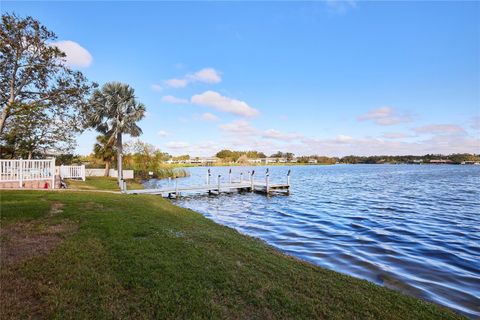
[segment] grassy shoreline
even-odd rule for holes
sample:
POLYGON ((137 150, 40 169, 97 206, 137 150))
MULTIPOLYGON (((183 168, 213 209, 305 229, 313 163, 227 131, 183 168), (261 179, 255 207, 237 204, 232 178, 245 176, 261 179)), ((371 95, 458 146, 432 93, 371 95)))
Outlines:
POLYGON ((461 319, 462 317, 442 307, 392 291, 369 282, 324 269, 280 253, 261 241, 241 234, 230 228, 214 223, 196 212, 178 207, 157 196, 126 195, 95 192, 1 191, 2 252, 14 249, 17 244, 9 242, 8 236, 17 233, 40 241, 45 234, 57 237, 55 245, 50 248, 2 265, 0 279, 2 284, 0 313, 10 319, 34 316, 42 318, 232 318, 276 319, 280 318, 327 319, 461 319))

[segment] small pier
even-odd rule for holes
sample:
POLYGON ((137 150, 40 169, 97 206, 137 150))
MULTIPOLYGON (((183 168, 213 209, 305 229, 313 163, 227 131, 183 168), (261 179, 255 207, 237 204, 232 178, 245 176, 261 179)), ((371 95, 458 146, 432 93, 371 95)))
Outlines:
POLYGON ((174 186, 155 189, 124 190, 124 193, 129 194, 155 194, 170 198, 176 198, 180 197, 182 193, 197 193, 214 194, 238 192, 255 192, 268 195, 277 194, 289 194, 290 190, 290 175, 291 171, 289 169, 286 178, 285 183, 271 183, 269 171, 267 168, 264 180, 255 180, 255 171, 253 170, 249 175, 248 179, 244 179, 242 172, 240 175, 240 179, 235 181, 232 176, 231 168, 229 171, 227 183, 222 181, 222 176, 218 174, 214 182, 209 168, 207 175, 206 183, 197 185, 185 186, 178 186, 178 179, 174 179, 175 183, 174 186))

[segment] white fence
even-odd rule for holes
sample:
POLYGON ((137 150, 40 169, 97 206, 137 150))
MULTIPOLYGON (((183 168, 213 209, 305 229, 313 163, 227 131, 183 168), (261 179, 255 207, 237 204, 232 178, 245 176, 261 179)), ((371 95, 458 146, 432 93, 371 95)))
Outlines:
POLYGON ((19 188, 23 188, 25 181, 40 181, 51 180, 51 187, 55 188, 55 159, 39 160, 21 160, 0 160, 0 182, 18 182, 19 188))
MULTIPOLYGON (((90 168, 86 168, 86 175, 87 177, 96 176, 104 176, 105 174, 105 169, 90 168)), ((123 178, 126 179, 133 179, 134 177, 134 171, 132 170, 123 170, 123 178)), ((110 169, 109 172, 109 176, 114 178, 118 177, 118 171, 114 169, 110 169)))
POLYGON ((62 179, 81 179, 85 182, 86 172, 85 167, 84 165, 78 166, 66 166, 62 165, 59 167, 59 174, 62 179))

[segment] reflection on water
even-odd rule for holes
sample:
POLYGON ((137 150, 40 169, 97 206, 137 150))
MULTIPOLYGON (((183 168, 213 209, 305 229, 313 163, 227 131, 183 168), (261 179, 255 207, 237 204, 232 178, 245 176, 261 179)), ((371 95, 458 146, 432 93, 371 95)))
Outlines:
MULTIPOLYGON (((176 200, 176 204, 196 210, 215 221, 232 227, 243 233, 260 238, 282 251, 326 268, 368 280, 406 293, 442 304, 474 318, 480 317, 480 166, 424 165, 336 165, 332 166, 314 166, 270 167, 270 179, 284 182, 287 169, 292 169, 292 188, 290 196, 266 196, 252 193, 238 194, 234 193, 217 196, 194 195, 176 200)), ((191 168, 191 177, 180 180, 179 185, 205 183, 207 168, 191 168)), ((227 181, 229 168, 215 167, 212 171, 212 177, 222 174, 222 181, 227 181)), ((233 177, 238 180, 240 171, 246 173, 253 168, 233 167, 233 177)), ((169 181, 149 181, 148 185, 167 185, 169 181)), ((259 180, 265 168, 256 167, 259 180)))

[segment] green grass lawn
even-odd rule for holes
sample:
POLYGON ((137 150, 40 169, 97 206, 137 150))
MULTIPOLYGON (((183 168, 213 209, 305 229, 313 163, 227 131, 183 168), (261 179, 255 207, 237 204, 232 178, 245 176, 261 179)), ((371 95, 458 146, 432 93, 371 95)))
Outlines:
MULTIPOLYGON (((47 246, 11 263, 2 262, 0 273, 0 313, 3 319, 35 318, 74 319, 128 319, 210 319, 214 318, 245 319, 456 319, 462 318, 447 309, 401 294, 375 284, 311 265, 280 253, 261 241, 242 235, 231 229, 217 224, 190 210, 177 207, 157 196, 145 195, 127 195, 93 192, 1 191, 2 251, 15 250, 23 252, 17 243, 10 243, 7 235, 24 232, 21 238, 30 237, 40 243, 47 243, 45 239, 57 239, 51 247, 47 246)), ((88 179, 86 184, 109 188, 95 179, 88 179)))
MULTIPOLYGON (((66 180, 67 182, 68 188, 72 189, 83 190, 104 190, 119 191, 118 183, 116 178, 108 177, 87 177, 86 181, 71 179, 66 180)), ((127 189, 144 189, 143 185, 138 181, 133 179, 128 179, 130 180, 126 180, 127 184, 127 189)))

